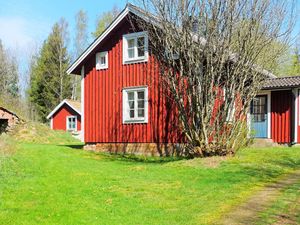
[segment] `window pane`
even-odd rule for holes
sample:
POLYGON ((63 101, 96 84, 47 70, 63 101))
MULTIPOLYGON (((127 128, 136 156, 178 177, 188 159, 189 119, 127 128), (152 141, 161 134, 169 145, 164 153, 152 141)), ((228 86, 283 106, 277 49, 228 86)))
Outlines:
POLYGON ((134 92, 128 92, 128 100, 134 100, 134 92))
POLYGON ((144 100, 138 100, 138 108, 144 108, 144 100))
POLYGON ((140 37, 137 39, 137 43, 138 47, 144 47, 144 41, 145 43, 144 39, 146 38, 142 37, 140 37))
POLYGON ((138 109, 138 117, 144 117, 144 109, 138 109))
POLYGON ((132 48, 133 49, 128 49, 128 58, 134 58, 134 49, 132 48))
POLYGON ((130 118, 134 118, 134 110, 130 110, 130 118))
POLYGON ((144 91, 140 91, 139 93, 138 91, 138 99, 140 99, 144 100, 144 91))
POLYGON ((138 48, 138 57, 146 56, 145 55, 145 51, 144 47, 140 47, 142 48, 138 48))
POLYGON ((128 42, 128 48, 133 48, 134 46, 134 39, 128 39, 127 44, 128 42))
POLYGON ((134 101, 129 101, 129 107, 130 109, 134 109, 134 101))
POLYGON ((105 56, 104 56, 100 58, 100 63, 101 65, 105 65, 106 64, 106 60, 105 56))

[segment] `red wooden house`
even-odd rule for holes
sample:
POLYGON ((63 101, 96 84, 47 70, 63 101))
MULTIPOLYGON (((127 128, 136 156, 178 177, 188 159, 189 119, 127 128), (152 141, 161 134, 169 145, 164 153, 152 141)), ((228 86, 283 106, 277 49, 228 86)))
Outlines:
MULTIPOLYGON (((141 18, 145 18, 142 11, 129 3, 125 8, 111 24, 70 67, 67 73, 81 75, 81 98, 83 142, 91 146, 113 151, 125 150, 130 151, 138 150, 155 152, 160 151, 162 145, 168 145, 168 143, 178 143, 180 136, 178 130, 172 129, 172 125, 176 123, 176 117, 169 102, 161 94, 158 66, 154 58, 148 50, 148 39, 147 32, 133 29, 129 17, 133 15, 141 18)), ((275 142, 286 143, 294 142, 292 126, 294 127, 292 120, 294 118, 295 106, 294 95, 297 91, 280 86, 273 85, 275 81, 271 79, 263 91, 253 102, 252 110, 249 114, 249 127, 257 129, 256 136, 263 138, 272 138, 275 142), (251 119, 256 122, 250 124, 251 119), (278 138, 281 134, 285 138, 278 138)))
POLYGON ((77 132, 81 130, 81 103, 79 102, 65 99, 58 105, 56 107, 47 117, 47 119, 50 119, 50 123, 51 129, 56 130, 63 130, 73 132, 77 132))

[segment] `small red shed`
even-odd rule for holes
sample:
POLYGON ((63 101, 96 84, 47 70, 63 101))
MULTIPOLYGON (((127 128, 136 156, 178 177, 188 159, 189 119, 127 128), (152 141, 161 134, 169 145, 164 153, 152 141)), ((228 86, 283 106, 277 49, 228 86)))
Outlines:
POLYGON ((81 102, 65 99, 47 116, 47 119, 50 119, 50 123, 51 129, 56 130, 63 130, 67 131, 76 132, 81 130, 81 102))

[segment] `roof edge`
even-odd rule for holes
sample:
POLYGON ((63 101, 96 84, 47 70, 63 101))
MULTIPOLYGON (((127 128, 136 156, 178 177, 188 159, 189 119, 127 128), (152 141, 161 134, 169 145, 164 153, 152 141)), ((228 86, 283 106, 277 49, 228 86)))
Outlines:
POLYGON ((70 104, 67 99, 65 99, 60 103, 50 112, 46 118, 49 119, 65 104, 66 104, 81 116, 81 112, 79 111, 70 104))

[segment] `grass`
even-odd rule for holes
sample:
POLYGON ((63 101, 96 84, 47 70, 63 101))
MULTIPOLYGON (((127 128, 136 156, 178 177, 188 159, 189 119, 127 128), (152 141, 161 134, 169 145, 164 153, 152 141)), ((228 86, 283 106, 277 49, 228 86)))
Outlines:
POLYGON ((300 181, 298 181, 298 182, 282 190, 276 200, 272 202, 272 203, 269 207, 259 214, 259 220, 255 223, 258 224, 300 224, 300 181))
MULTIPOLYGON (((75 141, 61 133, 55 133, 56 143, 50 140, 48 144, 40 144, 47 137, 35 137, 34 142, 29 138, 18 142, 14 146, 15 151, 0 165, 0 224, 134 224, 214 224, 221 220, 223 215, 241 203, 257 190, 267 183, 279 179, 281 175, 288 173, 300 167, 300 148, 245 149, 239 152, 236 157, 186 160, 175 158, 153 158, 99 154, 80 150, 80 145, 75 141)), ((15 132, 15 136, 20 137, 19 132, 15 132)))

